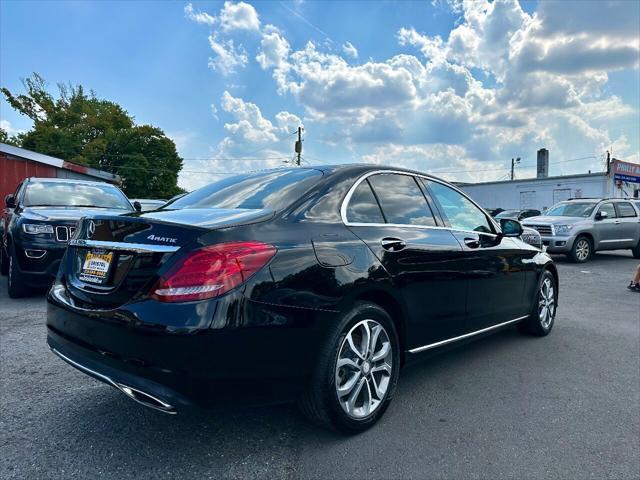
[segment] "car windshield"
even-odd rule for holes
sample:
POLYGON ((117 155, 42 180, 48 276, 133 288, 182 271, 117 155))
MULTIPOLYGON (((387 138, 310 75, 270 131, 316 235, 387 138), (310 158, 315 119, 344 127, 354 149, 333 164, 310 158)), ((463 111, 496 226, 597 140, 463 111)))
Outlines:
POLYGON ((24 206, 81 207, 87 207, 117 209, 132 211, 132 206, 120 190, 108 184, 96 184, 65 182, 38 181, 28 183, 26 189, 23 202, 24 206))
POLYGON ((590 202, 572 202, 570 203, 561 203, 552 207, 545 212, 545 216, 555 216, 578 217, 589 217, 595 207, 596 203, 590 202))
POLYGON ((517 217, 519 213, 519 210, 506 210, 496 215, 496 218, 508 218, 517 217))
POLYGON ((230 177, 211 184, 177 199, 165 207, 169 209, 195 208, 200 209, 210 208, 233 209, 261 209, 268 208, 277 211, 289 205, 312 187, 323 175, 319 170, 303 168, 296 168, 241 175, 230 177))

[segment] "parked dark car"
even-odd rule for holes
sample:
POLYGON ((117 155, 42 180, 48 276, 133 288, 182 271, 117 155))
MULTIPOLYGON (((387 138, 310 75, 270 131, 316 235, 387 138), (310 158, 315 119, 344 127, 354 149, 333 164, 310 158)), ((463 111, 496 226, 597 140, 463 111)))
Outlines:
POLYGON ((11 299, 23 295, 28 287, 42 287, 49 286, 56 274, 68 242, 74 234, 77 222, 82 216, 94 214, 98 212, 115 215, 132 212, 133 208, 123 193, 116 187, 106 183, 78 180, 39 178, 31 177, 21 182, 13 195, 7 195, 5 199, 5 207, 2 217, 2 242, 0 242, 0 270, 3 275, 8 275, 8 292, 11 299))
POLYGON ((515 220, 522 221, 527 218, 541 215, 541 211, 534 209, 524 209, 522 210, 505 210, 494 216, 497 220, 503 219, 511 219, 515 220))
POLYGON ((503 220, 501 227, 461 191, 437 178, 411 171, 359 165, 312 168, 290 168, 237 176, 219 181, 176 200, 168 209, 122 216, 96 215, 82 220, 77 236, 71 241, 56 280, 48 296, 48 342, 54 353, 81 371, 115 387, 139 403, 170 414, 184 408, 249 398, 253 401, 298 400, 303 412, 317 423, 345 432, 358 432, 378 421, 394 395, 401 366, 444 346, 511 325, 538 336, 548 335, 553 326, 558 298, 557 270, 549 256, 519 239, 523 229, 517 221, 503 220))
POLYGON ((484 210, 490 214, 491 216, 495 218, 497 215, 504 211, 504 209, 502 208, 486 208, 485 206, 484 210))

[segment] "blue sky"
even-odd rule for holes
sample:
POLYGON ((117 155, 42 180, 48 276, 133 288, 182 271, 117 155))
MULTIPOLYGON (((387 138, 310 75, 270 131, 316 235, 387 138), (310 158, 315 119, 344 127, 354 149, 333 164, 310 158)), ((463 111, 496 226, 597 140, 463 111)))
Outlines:
MULTIPOLYGON (((638 65, 640 57, 640 2, 542 2, 429 0, 417 2, 112 2, 1 2, 0 7, 0 85, 21 91, 20 79, 35 71, 45 76, 54 91, 56 82, 77 82, 124 106, 139 122, 157 125, 175 140, 186 164, 179 183, 191 189, 217 178, 222 173, 278 166, 291 157, 293 148, 292 132, 301 122, 305 127, 304 160, 310 164, 365 161, 411 167, 460 181, 497 179, 506 176, 511 156, 523 158, 518 176, 532 175, 536 149, 546 146, 551 151, 551 174, 599 170, 605 149, 612 148, 615 157, 639 162, 640 102, 638 65)), ((31 128, 29 120, 14 113, 3 100, 0 104, 1 125, 12 133, 31 128)))

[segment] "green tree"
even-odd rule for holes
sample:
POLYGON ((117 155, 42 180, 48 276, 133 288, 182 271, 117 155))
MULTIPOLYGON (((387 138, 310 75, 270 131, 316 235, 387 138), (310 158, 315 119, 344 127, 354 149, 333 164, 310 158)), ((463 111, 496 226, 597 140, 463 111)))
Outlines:
POLYGON ((182 191, 177 185, 177 179, 182 163, 174 143, 161 129, 146 125, 135 125, 133 117, 119 105, 111 101, 98 98, 93 91, 88 92, 81 86, 58 84, 58 99, 48 92, 45 80, 35 72, 31 77, 23 80, 25 94, 14 94, 6 88, 0 88, 7 101, 13 108, 33 121, 33 129, 14 137, 17 144, 24 148, 118 174, 123 178, 123 191, 131 197, 168 198, 182 191))

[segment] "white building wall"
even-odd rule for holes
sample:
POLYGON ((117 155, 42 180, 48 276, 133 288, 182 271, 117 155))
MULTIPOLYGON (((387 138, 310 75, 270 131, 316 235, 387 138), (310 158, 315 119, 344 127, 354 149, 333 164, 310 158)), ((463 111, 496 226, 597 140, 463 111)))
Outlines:
POLYGON ((595 174, 539 179, 533 179, 465 185, 458 186, 483 207, 488 208, 519 209, 529 208, 543 210, 558 202, 569 198, 590 197, 603 197, 618 196, 612 180, 604 174, 595 174))

